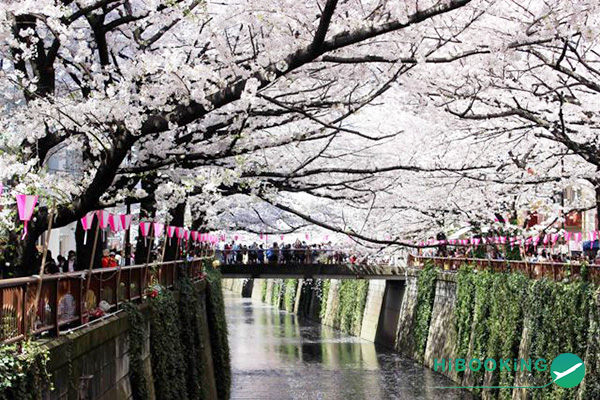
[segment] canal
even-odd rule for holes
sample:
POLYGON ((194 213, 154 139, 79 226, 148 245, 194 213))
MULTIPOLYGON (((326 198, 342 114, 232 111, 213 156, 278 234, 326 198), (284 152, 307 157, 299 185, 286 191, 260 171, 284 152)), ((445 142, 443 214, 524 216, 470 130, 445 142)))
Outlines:
POLYGON ((455 385, 452 381, 439 374, 397 354, 368 342, 285 312, 225 290, 226 313, 228 323, 233 375, 232 399, 436 399, 471 399, 469 392, 432 388, 438 386, 455 385))

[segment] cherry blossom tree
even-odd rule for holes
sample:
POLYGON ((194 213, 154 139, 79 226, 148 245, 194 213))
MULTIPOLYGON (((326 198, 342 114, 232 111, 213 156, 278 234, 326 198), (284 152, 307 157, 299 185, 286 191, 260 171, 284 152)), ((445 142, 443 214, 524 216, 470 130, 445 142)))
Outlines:
MULTIPOLYGON (((3 139, 2 178, 18 193, 36 192, 50 201, 38 209, 27 240, 18 247, 19 264, 31 264, 35 241, 46 228, 50 203, 55 204, 54 226, 59 227, 76 220, 89 211, 113 204, 139 201, 145 194, 138 186, 148 172, 173 167, 195 170, 202 167, 222 181, 234 179, 253 167, 247 155, 306 142, 330 139, 340 132, 371 141, 383 139, 378 135, 364 133, 344 127, 343 121, 385 92, 393 82, 416 65, 409 62, 376 69, 367 64, 324 61, 323 56, 344 56, 345 50, 373 54, 396 54, 398 58, 418 59, 431 55, 451 42, 480 12, 475 8, 468 8, 470 0, 394 4, 386 2, 359 3, 331 1, 308 3, 281 1, 224 3, 198 0, 64 0, 22 1, 3 2, 0 10, 2 46, 3 139), (47 173, 46 164, 53 155, 68 148, 82 154, 82 175, 47 173), (240 165, 232 171, 224 171, 236 157, 240 165)), ((194 186, 194 182, 166 171, 166 182, 194 186)), ((6 211, 3 220, 10 231, 14 222, 6 211)))

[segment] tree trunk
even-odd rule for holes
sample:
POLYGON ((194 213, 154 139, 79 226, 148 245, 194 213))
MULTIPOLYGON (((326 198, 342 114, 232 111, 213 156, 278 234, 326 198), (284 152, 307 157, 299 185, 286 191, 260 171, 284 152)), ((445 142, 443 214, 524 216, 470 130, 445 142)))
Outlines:
MULTIPOLYGON (((183 227, 184 223, 185 209, 186 203, 184 202, 179 204, 173 209, 170 212, 171 219, 170 220, 170 226, 176 226, 183 227)), ((178 240, 174 237, 171 241, 171 243, 167 242, 167 245, 165 255, 165 261, 171 261, 176 259, 177 255, 178 240)))
MULTIPOLYGON (((76 262, 77 270, 87 270, 89 267, 95 234, 99 222, 97 217, 96 217, 87 233, 87 240, 84 245, 84 234, 85 232, 80 221, 77 222, 77 226, 75 231, 76 249, 76 255, 77 259, 76 262)), ((98 237, 98 242, 94 259, 94 268, 100 268, 101 266, 102 254, 103 250, 106 246, 106 240, 103 241, 102 232, 99 232, 98 237)))
MULTIPOLYGON (((135 249, 135 264, 143 264, 147 261, 147 256, 151 242, 150 239, 145 240, 141 234, 141 230, 138 229, 137 241, 135 249)), ((140 221, 153 218, 156 212, 156 204, 154 196, 150 196, 140 201, 140 221)), ((154 193, 157 187, 155 180, 155 174, 152 174, 141 181, 142 187, 147 193, 154 193)))

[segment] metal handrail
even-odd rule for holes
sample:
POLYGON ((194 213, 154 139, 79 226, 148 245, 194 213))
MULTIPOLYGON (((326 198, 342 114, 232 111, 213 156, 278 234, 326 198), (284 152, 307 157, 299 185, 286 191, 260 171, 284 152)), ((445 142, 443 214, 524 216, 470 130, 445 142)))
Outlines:
POLYGON ((115 309, 124 301, 138 301, 142 299, 144 289, 155 283, 171 289, 183 269, 178 267, 187 263, 185 273, 195 280, 202 276, 202 258, 197 258, 189 262, 182 260, 117 267, 93 269, 90 277, 88 270, 83 271, 6 279, 0 279, 0 343, 11 343, 22 340, 27 336, 41 334, 47 332, 58 336, 62 327, 83 325, 98 315, 100 302, 105 301, 111 311, 115 309), (38 285, 41 285, 41 296, 34 316, 35 293, 38 285), (88 275, 90 279, 90 289, 84 294, 88 275))
POLYGON ((581 276, 581 268, 585 265, 589 272, 589 280, 594 283, 600 284, 600 265, 594 264, 572 264, 553 262, 532 262, 525 260, 500 260, 469 258, 433 257, 409 255, 408 260, 408 265, 417 268, 422 268, 425 262, 428 261, 441 268, 450 272, 457 272, 462 265, 472 265, 479 270, 491 270, 499 272, 511 272, 518 271, 522 272, 533 279, 538 279, 544 277, 560 281, 570 276, 581 276))

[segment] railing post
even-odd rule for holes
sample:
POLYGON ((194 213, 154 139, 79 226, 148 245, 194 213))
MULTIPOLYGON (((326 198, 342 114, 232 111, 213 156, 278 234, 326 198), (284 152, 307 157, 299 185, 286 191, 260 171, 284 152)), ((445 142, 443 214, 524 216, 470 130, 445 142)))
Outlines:
POLYGON ((59 295, 60 277, 56 279, 56 283, 54 286, 54 318, 55 328, 54 330, 55 336, 59 336, 60 331, 59 324, 59 295))
POLYGON ((22 299, 22 322, 22 330, 21 335, 26 336, 27 335, 28 323, 27 319, 28 321, 29 316, 27 314, 27 295, 29 283, 27 283, 23 285, 22 299))

